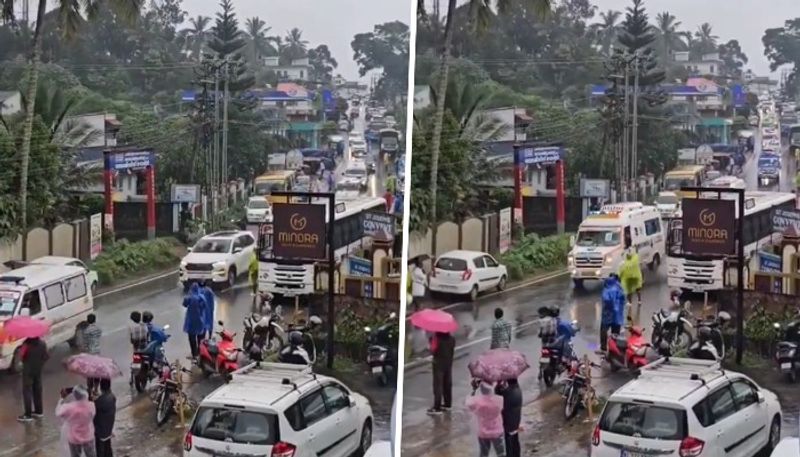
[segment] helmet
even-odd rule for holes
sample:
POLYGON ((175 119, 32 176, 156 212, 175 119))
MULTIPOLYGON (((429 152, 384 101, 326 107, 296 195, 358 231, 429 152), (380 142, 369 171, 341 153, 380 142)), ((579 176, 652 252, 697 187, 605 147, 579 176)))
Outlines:
POLYGON ((146 312, 142 313, 142 321, 147 324, 147 323, 151 323, 154 317, 152 313, 148 311, 144 311, 146 312))
POLYGON ((309 323, 311 326, 315 326, 322 325, 322 321, 321 318, 315 315, 312 315, 309 319, 309 323))
POLYGON ((732 318, 730 314, 729 313, 724 311, 720 311, 718 314, 718 319, 721 324, 725 324, 729 322, 732 318))
POLYGON ((712 333, 710 328, 706 326, 701 326, 697 329, 697 333, 698 339, 701 339, 706 340, 711 338, 712 333))
POLYGON ((293 345, 299 345, 303 344, 303 336, 301 332, 297 331, 293 331, 289 333, 288 339, 290 344, 293 345))

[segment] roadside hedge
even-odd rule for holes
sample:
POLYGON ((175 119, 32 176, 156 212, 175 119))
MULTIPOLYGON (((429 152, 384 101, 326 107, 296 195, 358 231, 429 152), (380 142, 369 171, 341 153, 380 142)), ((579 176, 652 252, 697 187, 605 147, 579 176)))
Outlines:
POLYGON ((179 258, 177 251, 179 244, 174 238, 160 238, 150 241, 130 242, 124 239, 105 246, 102 252, 92 263, 92 268, 97 271, 100 285, 108 285, 129 276, 144 274, 164 268, 171 265, 177 265, 179 258))
POLYGON ((560 235, 541 237, 535 234, 527 234, 520 238, 511 249, 500 257, 499 261, 507 267, 509 279, 518 281, 528 275, 566 267, 568 254, 570 250, 570 235, 560 235))

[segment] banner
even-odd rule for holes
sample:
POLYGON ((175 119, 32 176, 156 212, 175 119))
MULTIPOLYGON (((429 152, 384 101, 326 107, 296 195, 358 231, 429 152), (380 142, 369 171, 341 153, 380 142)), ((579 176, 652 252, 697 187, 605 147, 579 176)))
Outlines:
POLYGON ((90 256, 93 261, 102 251, 103 218, 101 212, 90 216, 90 256))
MULTIPOLYGON (((352 256, 348 257, 349 269, 350 276, 369 277, 373 277, 373 266, 371 260, 359 257, 352 256)), ((373 297, 373 283, 371 282, 365 282, 364 287, 364 293, 366 297, 373 297)))
POLYGON ((394 236, 395 230, 395 217, 391 214, 383 212, 365 212, 362 223, 363 229, 365 235, 374 236, 384 233, 390 237, 394 236))
POLYGON ((326 248, 326 216, 325 205, 312 204, 273 203, 273 253, 275 257, 285 258, 319 260, 327 259, 326 248))
POLYGON ((499 250, 501 254, 506 252, 510 249, 512 233, 511 208, 505 208, 499 211, 499 250))
POLYGON ((791 226, 800 232, 800 211, 795 210, 773 209, 772 212, 772 224, 773 230, 781 232, 791 226))
POLYGON ((735 202, 731 200, 689 199, 683 199, 682 203, 683 219, 682 238, 683 250, 697 255, 705 255, 718 256, 735 254, 735 202))
MULTIPOLYGON (((783 270, 783 263, 781 257, 777 255, 761 251, 758 252, 759 262, 759 271, 764 272, 770 272, 781 273, 783 270)), ((771 292, 776 293, 782 293, 782 278, 773 278, 771 292)))

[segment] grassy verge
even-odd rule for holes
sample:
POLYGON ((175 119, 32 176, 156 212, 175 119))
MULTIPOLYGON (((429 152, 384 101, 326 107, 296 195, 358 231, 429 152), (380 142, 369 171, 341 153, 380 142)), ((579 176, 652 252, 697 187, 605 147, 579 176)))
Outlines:
POLYGON ((97 271, 100 285, 107 286, 124 279, 150 274, 172 265, 176 265, 179 260, 178 252, 181 246, 179 242, 173 238, 160 238, 150 241, 130 242, 123 240, 104 246, 103 252, 92 262, 92 268, 97 271))
POLYGON ((540 274, 565 268, 567 261, 567 255, 570 249, 569 235, 560 235, 541 237, 535 234, 528 234, 519 239, 509 251, 501 255, 498 260, 507 267, 510 280, 515 281, 521 280, 532 275, 540 274))

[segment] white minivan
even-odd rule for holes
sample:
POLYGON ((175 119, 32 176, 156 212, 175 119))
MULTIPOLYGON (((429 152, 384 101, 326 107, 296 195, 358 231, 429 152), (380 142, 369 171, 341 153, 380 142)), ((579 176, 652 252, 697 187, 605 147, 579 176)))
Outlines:
MULTIPOLYGON (((44 338, 49 347, 67 342, 73 343, 77 325, 93 312, 93 298, 86 268, 77 266, 32 264, 8 272, 0 276, 0 323, 25 312, 32 317, 48 320, 52 324, 50 333, 44 338)), ((18 356, 18 349, 22 340, 0 342, 0 370, 19 371, 21 367, 21 361, 18 356)))

